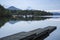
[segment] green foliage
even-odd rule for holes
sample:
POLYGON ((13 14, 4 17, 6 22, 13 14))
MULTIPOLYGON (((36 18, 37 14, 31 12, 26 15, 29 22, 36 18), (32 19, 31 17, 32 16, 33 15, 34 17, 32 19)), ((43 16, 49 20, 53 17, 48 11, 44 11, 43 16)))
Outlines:
POLYGON ((1 4, 0 6, 0 18, 3 17, 11 17, 11 11, 7 9, 5 9, 1 4))
POLYGON ((16 10, 18 11, 14 10, 10 12, 13 14, 14 16, 14 14, 19 15, 31 15, 38 16, 49 15, 53 15, 51 13, 43 11, 37 10, 16 10))
POLYGON ((5 24, 5 21, 6 23, 9 19, 10 18, 10 14, 9 10, 5 9, 1 4, 0 7, 0 27, 5 24))
POLYGON ((4 7, 0 5, 0 16, 5 15, 3 14, 5 11, 4 7))

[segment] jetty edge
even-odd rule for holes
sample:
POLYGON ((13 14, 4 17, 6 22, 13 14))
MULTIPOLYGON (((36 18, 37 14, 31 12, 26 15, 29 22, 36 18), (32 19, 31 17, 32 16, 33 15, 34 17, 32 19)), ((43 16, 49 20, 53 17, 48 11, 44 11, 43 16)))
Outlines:
POLYGON ((1 38, 0 39, 1 40, 43 40, 49 36, 50 34, 51 33, 56 29, 58 28, 55 26, 49 26, 44 28, 40 28, 27 32, 23 32, 17 33, 13 35, 8 36, 1 38))

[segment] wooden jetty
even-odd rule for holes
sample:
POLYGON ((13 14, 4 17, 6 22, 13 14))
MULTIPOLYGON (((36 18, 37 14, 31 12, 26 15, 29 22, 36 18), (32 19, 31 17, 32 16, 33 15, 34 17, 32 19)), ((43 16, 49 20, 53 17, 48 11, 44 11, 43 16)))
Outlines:
POLYGON ((50 33, 54 31, 56 28, 56 26, 49 26, 44 28, 40 28, 27 32, 23 32, 17 33, 13 35, 8 36, 1 38, 0 39, 1 40, 43 40, 47 37, 48 37, 50 33))

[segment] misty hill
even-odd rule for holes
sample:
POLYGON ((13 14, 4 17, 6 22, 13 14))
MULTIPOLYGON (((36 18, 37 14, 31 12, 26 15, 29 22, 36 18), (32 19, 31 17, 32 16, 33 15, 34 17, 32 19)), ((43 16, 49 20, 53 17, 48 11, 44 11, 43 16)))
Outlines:
POLYGON ((60 13, 58 12, 52 12, 53 15, 60 15, 60 13))
POLYGON ((20 9, 13 6, 12 6, 6 9, 10 10, 20 10, 20 9))

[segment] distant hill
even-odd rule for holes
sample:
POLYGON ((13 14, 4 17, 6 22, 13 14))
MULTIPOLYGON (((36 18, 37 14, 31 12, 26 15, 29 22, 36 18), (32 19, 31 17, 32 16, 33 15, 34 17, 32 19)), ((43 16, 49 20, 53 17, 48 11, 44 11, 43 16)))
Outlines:
POLYGON ((60 12, 52 12, 53 15, 60 15, 60 12))
POLYGON ((10 7, 6 9, 11 10, 22 10, 13 6, 10 7))

